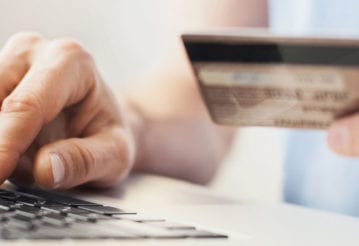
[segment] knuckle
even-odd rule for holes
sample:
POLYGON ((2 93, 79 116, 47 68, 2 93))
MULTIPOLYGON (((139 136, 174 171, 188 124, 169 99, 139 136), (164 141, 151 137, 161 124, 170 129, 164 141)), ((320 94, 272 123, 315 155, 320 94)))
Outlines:
POLYGON ((58 39, 53 41, 53 43, 54 47, 58 49, 63 51, 64 50, 68 50, 81 51, 83 48, 81 44, 75 39, 71 38, 61 38, 63 39, 58 39))
POLYGON ((25 57, 28 55, 32 48, 34 46, 38 43, 44 39, 41 35, 35 32, 27 32, 23 31, 15 34, 10 37, 7 42, 4 48, 8 50, 12 55, 12 56, 19 57, 25 57))
POLYGON ((62 38, 64 39, 59 39, 52 41, 52 43, 51 47, 55 53, 59 54, 61 56, 65 56, 65 57, 70 59, 77 58, 77 59, 82 58, 90 58, 89 54, 83 46, 76 40, 72 38, 62 38))
POLYGON ((91 175, 93 167, 97 165, 97 159, 93 152, 89 150, 86 146, 77 144, 75 142, 75 146, 74 150, 76 151, 76 156, 78 156, 78 163, 75 163, 77 164, 72 167, 77 169, 73 171, 76 176, 77 175, 81 175, 82 178, 85 179, 89 178, 91 175))
POLYGON ((2 112, 9 113, 23 113, 27 112, 38 117, 42 116, 42 113, 41 106, 40 102, 36 96, 30 93, 29 93, 25 95, 15 95, 15 94, 8 97, 3 101, 2 106, 1 108, 2 112))
POLYGON ((64 38, 52 41, 49 47, 48 56, 56 58, 51 62, 55 64, 55 67, 67 67, 72 66, 79 67, 83 73, 90 72, 94 70, 94 63, 93 59, 91 55, 79 42, 74 39, 70 38, 64 38))
POLYGON ((21 32, 19 32, 11 36, 8 41, 9 44, 18 45, 32 45, 42 40, 44 38, 39 34, 35 32, 23 31, 21 32))

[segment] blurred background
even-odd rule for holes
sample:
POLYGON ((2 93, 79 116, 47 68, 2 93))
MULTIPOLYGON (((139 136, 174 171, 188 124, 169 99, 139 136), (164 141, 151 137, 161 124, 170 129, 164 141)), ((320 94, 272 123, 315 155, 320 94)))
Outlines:
MULTIPOLYGON (((180 4, 174 6, 167 0, 78 0, 74 1, 66 0, 0 0, 0 47, 4 44, 9 36, 21 30, 37 31, 50 38, 61 37, 73 37, 79 40, 93 55, 105 79, 114 90, 121 90, 136 83, 160 63, 165 51, 171 33, 185 31, 168 20, 174 13, 183 15, 193 23, 192 27, 196 28, 196 19, 201 12, 196 7, 197 3, 207 0, 196 0, 193 9, 189 10, 180 9, 180 4)), ((281 200, 282 173, 281 149, 276 130, 264 128, 247 128, 239 131, 233 148, 217 176, 210 185, 214 191, 241 199, 259 200, 269 202, 276 202, 281 200)), ((212 5, 207 11, 215 11, 217 6, 212 5)))

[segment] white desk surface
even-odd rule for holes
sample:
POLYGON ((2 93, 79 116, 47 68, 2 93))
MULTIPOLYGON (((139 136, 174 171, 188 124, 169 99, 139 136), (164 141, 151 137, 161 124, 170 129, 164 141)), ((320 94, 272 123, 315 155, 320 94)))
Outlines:
MULTIPOLYGON (((186 241, 185 245, 271 245, 276 246, 283 245, 323 245, 327 246, 336 245, 357 246, 359 242, 359 219, 285 204, 263 204, 251 202, 238 201, 215 195, 207 188, 172 179, 148 175, 133 175, 122 185, 115 189, 96 191, 92 190, 70 191, 74 194, 86 199, 135 211, 146 216, 154 216, 180 222, 189 223, 205 229, 228 234, 231 239, 216 241, 186 241)), ((120 245, 168 245, 170 243, 151 241, 146 243, 130 242, 120 245)), ((184 245, 183 241, 171 242, 171 245, 184 245)), ((99 243, 93 242, 93 246, 99 243)), ((37 243, 33 245, 41 245, 37 243)))

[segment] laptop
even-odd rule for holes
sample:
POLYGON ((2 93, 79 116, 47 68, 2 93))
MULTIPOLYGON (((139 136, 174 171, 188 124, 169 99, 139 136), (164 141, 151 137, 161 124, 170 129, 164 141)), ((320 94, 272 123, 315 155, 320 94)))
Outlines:
POLYGON ((145 217, 135 211, 125 210, 119 207, 115 207, 73 197, 56 192, 44 191, 36 188, 16 187, 9 189, 0 188, 0 238, 5 241, 28 240, 34 240, 38 241, 45 240, 62 240, 66 239, 79 240, 157 240, 170 239, 174 240, 187 239, 226 239, 227 235, 222 234, 210 231, 201 230, 190 224, 185 224, 167 220, 160 217, 145 217))
POLYGON ((211 246, 215 245, 232 246, 244 245, 259 246, 318 245, 334 246, 341 245, 356 246, 359 239, 357 231, 359 227, 359 219, 285 204, 260 203, 251 201, 239 201, 220 196, 207 188, 168 178, 144 174, 136 174, 129 177, 121 187, 117 187, 103 192, 87 190, 69 191, 58 193, 46 192, 25 188, 19 188, 7 184, 1 189, 9 191, 7 199, 12 199, 12 191, 17 192, 18 204, 10 213, 17 218, 6 223, 1 222, 2 237, 0 241, 2 246, 10 246, 21 245, 36 246, 57 244, 64 245, 131 245, 142 246, 157 245, 161 246, 190 245, 211 246), (40 205, 33 205, 39 201, 45 207, 51 207, 42 214, 36 213, 38 222, 31 225, 27 222, 33 213, 40 205), (41 216, 60 208, 70 203, 64 212, 56 213, 41 221, 47 225, 43 227, 39 224, 41 216), (77 207, 85 207, 93 213, 95 208, 97 214, 88 217, 77 207), (183 231, 193 232, 194 228, 201 237, 190 236, 184 237, 183 231), (116 214, 114 218, 102 217, 105 211, 116 214), (169 235, 167 231, 182 234, 182 237, 169 235), (62 216, 66 213, 69 218, 64 220, 62 216), (207 237, 209 233, 215 233, 214 237, 207 237), (117 214, 119 208, 123 214, 117 214), (81 223, 84 219, 90 221, 81 223), (206 237, 202 237, 205 230, 206 237), (60 200, 60 205, 55 201, 60 200), (74 217, 78 222, 73 222, 74 217), (46 201, 40 197, 44 196, 46 201))

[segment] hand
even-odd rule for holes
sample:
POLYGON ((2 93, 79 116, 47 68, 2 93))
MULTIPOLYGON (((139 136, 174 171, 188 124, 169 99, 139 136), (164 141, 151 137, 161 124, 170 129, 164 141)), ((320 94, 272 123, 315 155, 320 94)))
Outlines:
POLYGON ((359 156, 359 113, 346 117, 335 122, 331 127, 328 132, 328 143, 332 150, 340 154, 348 156, 359 156))
POLYGON ((10 38, 0 53, 0 100, 1 104, 0 121, 0 183, 10 177, 18 183, 30 183, 34 182, 41 187, 50 189, 55 188, 65 189, 84 184, 99 186, 109 186, 124 177, 130 170, 134 160, 134 146, 133 135, 122 112, 128 109, 125 103, 120 106, 101 78, 91 57, 80 44, 73 40, 69 39, 48 40, 35 33, 19 33, 10 38))

